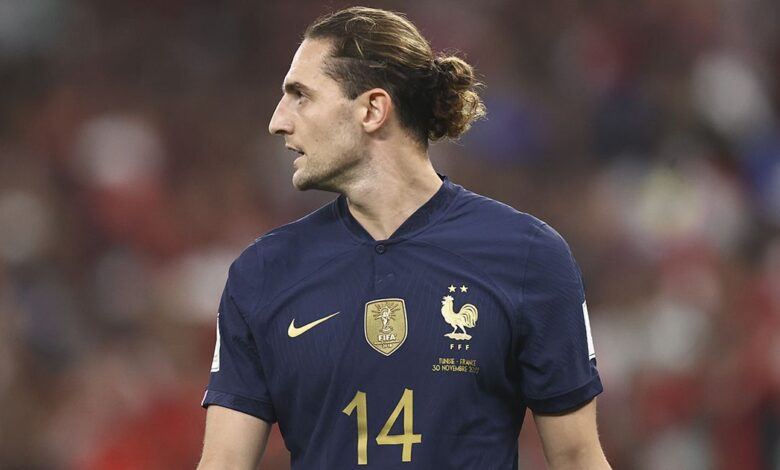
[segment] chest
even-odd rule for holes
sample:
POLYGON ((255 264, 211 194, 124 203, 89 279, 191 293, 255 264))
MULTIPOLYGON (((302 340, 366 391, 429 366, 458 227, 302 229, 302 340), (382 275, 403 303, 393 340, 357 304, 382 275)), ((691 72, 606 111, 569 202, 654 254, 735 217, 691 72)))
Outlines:
POLYGON ((501 380, 512 348, 510 309, 503 300, 501 289, 484 273, 465 260, 444 251, 411 249, 398 245, 364 247, 321 266, 282 289, 263 308, 263 321, 254 325, 269 382, 279 392, 306 389, 324 390, 335 385, 353 385, 364 389, 374 384, 395 383, 447 386, 451 383, 489 386, 490 381, 501 380))

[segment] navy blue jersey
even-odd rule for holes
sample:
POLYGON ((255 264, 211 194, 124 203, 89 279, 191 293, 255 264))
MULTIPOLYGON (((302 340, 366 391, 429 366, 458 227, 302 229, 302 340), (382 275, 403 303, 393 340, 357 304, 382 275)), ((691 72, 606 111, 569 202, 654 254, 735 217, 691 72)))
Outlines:
POLYGON ((538 413, 557 413, 581 406, 602 391, 590 335, 580 272, 565 241, 550 226, 531 216, 471 192, 445 179, 441 189, 387 240, 375 241, 351 216, 344 196, 306 217, 260 237, 231 265, 218 316, 218 340, 204 404, 231 408, 279 425, 295 469, 517 469, 517 441, 527 407, 538 413))

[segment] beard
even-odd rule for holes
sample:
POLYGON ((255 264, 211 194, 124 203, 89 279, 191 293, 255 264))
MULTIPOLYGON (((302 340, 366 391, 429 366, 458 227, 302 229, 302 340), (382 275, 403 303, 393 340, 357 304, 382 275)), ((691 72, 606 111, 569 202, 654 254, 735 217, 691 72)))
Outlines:
POLYGON ((342 153, 335 159, 315 158, 305 155, 298 168, 293 174, 292 183, 296 189, 304 191, 313 189, 341 193, 346 186, 355 179, 362 159, 358 152, 353 150, 348 154, 342 153))
POLYGON ((295 188, 302 191, 313 189, 339 193, 343 193, 345 188, 359 177, 360 170, 366 162, 365 152, 361 143, 354 133, 348 133, 342 128, 342 132, 335 133, 339 136, 333 138, 330 145, 326 145, 322 153, 314 156, 306 154, 301 158, 292 178, 292 182, 295 188), (337 147, 331 143, 338 143, 337 147))

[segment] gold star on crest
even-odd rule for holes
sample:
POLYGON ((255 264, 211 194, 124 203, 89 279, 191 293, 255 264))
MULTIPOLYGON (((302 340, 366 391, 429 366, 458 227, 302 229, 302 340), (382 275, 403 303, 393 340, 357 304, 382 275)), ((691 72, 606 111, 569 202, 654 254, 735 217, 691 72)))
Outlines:
POLYGON ((454 293, 456 291, 456 287, 454 285, 450 285, 448 288, 448 289, 450 293, 454 293))
POLYGON ((463 284, 460 288, 460 289, 462 293, 466 293, 468 291, 468 287, 464 285, 463 284))

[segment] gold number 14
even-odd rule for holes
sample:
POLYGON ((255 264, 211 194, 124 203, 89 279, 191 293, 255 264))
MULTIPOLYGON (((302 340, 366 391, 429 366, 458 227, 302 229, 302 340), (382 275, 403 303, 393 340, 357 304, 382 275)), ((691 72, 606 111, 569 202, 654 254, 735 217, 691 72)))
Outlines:
MULTIPOLYGON (((405 389, 401 398, 376 438, 377 445, 402 445, 402 462, 411 462, 412 446, 422 442, 422 434, 413 434, 413 390, 405 389), (390 436, 389 432, 402 412, 404 413, 403 424, 403 434, 390 436)), ((357 423, 358 439, 357 443, 358 465, 367 465, 368 461, 367 450, 368 433, 367 414, 367 398, 364 392, 358 391, 351 402, 341 411, 345 414, 350 415, 357 409, 357 423)))

